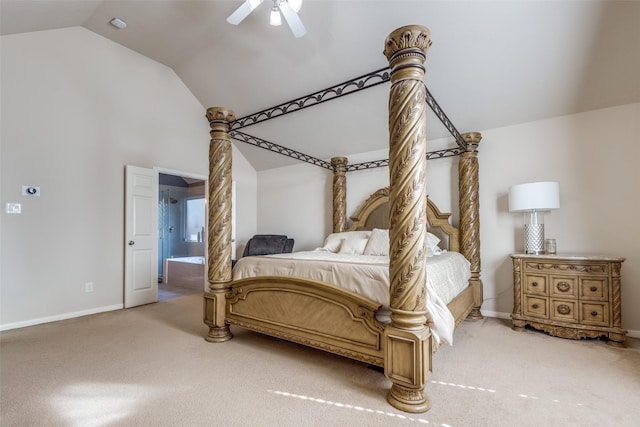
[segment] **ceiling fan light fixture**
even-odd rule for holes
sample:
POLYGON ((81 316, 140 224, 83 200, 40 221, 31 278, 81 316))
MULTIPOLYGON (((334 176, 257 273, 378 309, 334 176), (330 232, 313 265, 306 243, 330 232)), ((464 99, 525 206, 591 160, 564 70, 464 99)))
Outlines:
POLYGON ((302 3, 302 0, 287 0, 290 6, 296 13, 300 11, 302 3))
POLYGON ((274 6, 271 11, 270 18, 270 25, 275 26, 280 26, 282 23, 280 12, 278 8, 274 5, 274 6))
MULTIPOLYGON (((270 16, 270 24, 274 26, 281 25, 283 16, 296 39, 306 34, 306 30, 299 16, 292 6, 293 4, 299 10, 301 6, 302 0, 273 0, 273 7, 270 16)), ((265 0, 245 0, 227 19, 228 24, 238 25, 256 8, 265 0)))

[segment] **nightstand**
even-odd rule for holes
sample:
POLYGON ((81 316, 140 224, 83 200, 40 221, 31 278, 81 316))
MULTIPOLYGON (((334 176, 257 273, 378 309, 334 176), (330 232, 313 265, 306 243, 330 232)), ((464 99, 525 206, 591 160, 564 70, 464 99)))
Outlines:
POLYGON ((621 265, 625 258, 601 256, 543 255, 513 254, 514 294, 514 307, 512 315, 512 328, 517 331, 524 331, 526 325, 546 332, 554 336, 573 339, 607 337, 607 344, 624 348, 627 331, 621 327, 621 265))

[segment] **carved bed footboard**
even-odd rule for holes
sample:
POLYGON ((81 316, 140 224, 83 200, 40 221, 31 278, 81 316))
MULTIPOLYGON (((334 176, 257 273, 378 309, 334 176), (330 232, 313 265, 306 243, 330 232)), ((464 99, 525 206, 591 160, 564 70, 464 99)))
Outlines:
MULTIPOLYGON (((384 345, 383 336, 386 325, 376 319, 375 314, 381 307, 378 303, 347 290, 327 283, 311 280, 278 276, 263 276, 234 281, 226 296, 226 323, 329 352, 377 366, 384 367, 384 345)), ((447 305, 455 319, 456 328, 463 322, 473 308, 473 290, 470 285, 447 305)), ((435 354, 442 344, 433 346, 431 351, 435 354)))
POLYGON ((377 303, 342 288, 317 281, 294 278, 267 276, 244 279, 233 282, 231 289, 227 292, 226 305, 226 321, 231 324, 333 353, 379 366, 384 366, 382 341, 384 326, 376 320, 375 313, 380 307, 377 303))

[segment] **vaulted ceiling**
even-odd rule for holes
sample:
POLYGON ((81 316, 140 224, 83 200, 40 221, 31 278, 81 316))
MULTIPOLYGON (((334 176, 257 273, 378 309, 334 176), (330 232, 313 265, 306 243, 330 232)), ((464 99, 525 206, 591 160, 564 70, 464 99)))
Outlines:
MULTIPOLYGON (((203 106, 203 121, 205 107, 220 106, 232 108, 238 118, 387 66, 382 52, 386 36, 393 30, 407 24, 421 24, 431 29, 433 44, 427 55, 425 83, 460 132, 484 130, 640 101, 640 2, 630 1, 383 1, 305 0, 299 14, 308 32, 304 37, 295 39, 285 24, 275 28, 268 24, 271 1, 267 0, 238 26, 229 25, 225 20, 243 1, 235 0, 0 0, 1 35, 77 26, 81 26, 151 58, 172 68, 203 106), (129 25, 120 31, 108 24, 112 17, 122 18, 129 25)), ((387 147, 387 109, 388 83, 313 108, 243 129, 247 133, 319 158, 381 150, 387 147)), ((239 142, 235 143, 258 171, 291 164, 291 159, 239 142)), ((433 116, 429 118, 428 134, 431 140, 449 135, 433 116)))

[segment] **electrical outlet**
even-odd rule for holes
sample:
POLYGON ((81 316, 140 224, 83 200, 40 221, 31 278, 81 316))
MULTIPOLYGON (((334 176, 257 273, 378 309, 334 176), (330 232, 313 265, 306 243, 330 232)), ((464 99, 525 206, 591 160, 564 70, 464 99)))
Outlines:
POLYGON ((85 292, 89 293, 94 291, 94 286, 93 282, 88 282, 86 283, 85 284, 85 292))

